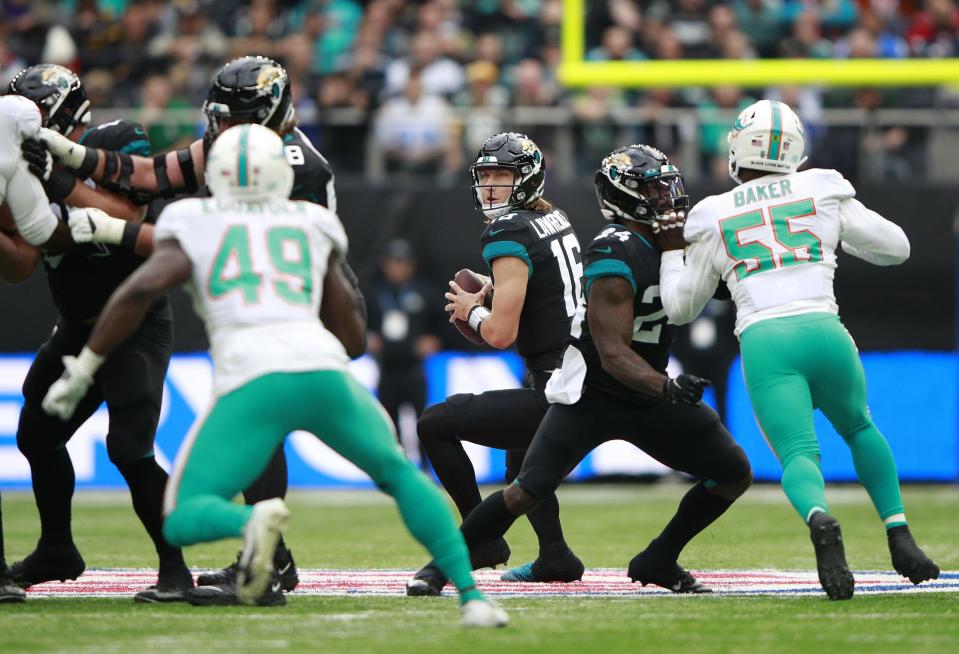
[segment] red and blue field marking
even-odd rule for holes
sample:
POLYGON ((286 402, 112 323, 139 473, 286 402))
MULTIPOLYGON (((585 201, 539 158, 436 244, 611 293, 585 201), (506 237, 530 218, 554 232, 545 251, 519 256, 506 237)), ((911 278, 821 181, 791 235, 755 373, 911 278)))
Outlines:
MULTIPOLYGON (((581 582, 541 584, 500 582, 501 571, 485 570, 476 573, 479 586, 488 595, 498 597, 632 597, 670 596, 674 594, 662 588, 631 583, 622 569, 589 569, 581 582)), ((719 595, 781 595, 794 596, 824 594, 815 571, 746 570, 714 570, 710 571, 691 571, 698 580, 719 595)), ((405 581, 413 575, 413 570, 310 570, 300 569, 300 584, 292 596, 404 596, 405 581)), ((156 582, 156 571, 141 569, 92 569, 75 581, 45 583, 28 589, 29 597, 119 597, 130 596, 156 582)), ((948 592, 959 592, 959 572, 943 572, 939 579, 914 586, 894 572, 878 571, 855 571, 856 594, 948 592)), ((448 586, 445 595, 454 596, 452 588, 448 586)))

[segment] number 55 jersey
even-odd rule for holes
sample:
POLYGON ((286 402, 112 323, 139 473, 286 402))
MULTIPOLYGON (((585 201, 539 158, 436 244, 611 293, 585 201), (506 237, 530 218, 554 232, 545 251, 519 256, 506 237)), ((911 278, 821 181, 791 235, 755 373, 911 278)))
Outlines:
POLYGON ((837 248, 876 265, 898 264, 909 257, 909 243, 901 228, 856 201, 854 187, 835 170, 812 169, 785 175, 773 174, 749 181, 728 192, 706 198, 689 210, 683 234, 690 245, 685 252, 685 271, 682 251, 664 252, 661 279, 663 302, 671 321, 681 325, 695 318, 714 290, 719 279, 725 279, 737 308, 736 336, 751 325, 762 320, 814 312, 839 313, 833 289, 837 248))
POLYGON ((185 287, 207 329, 214 366, 214 389, 218 397, 260 376, 273 372, 292 372, 322 370, 344 370, 348 357, 340 341, 324 327, 319 317, 325 276, 331 252, 341 259, 346 255, 347 237, 337 215, 321 206, 301 201, 279 201, 272 203, 220 203, 214 198, 190 198, 169 204, 158 218, 155 235, 158 246, 165 240, 176 240, 192 262, 192 275, 185 287))

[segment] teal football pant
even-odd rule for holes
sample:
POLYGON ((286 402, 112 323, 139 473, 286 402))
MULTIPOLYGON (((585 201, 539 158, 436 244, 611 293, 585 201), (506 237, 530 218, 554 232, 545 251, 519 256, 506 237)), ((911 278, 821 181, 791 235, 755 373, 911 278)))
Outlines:
POLYGON ((274 373, 262 376, 217 399, 210 411, 180 451, 167 494, 167 516, 163 529, 166 540, 179 546, 231 537, 241 537, 253 507, 234 503, 230 500, 257 478, 287 434, 298 429, 310 432, 369 475, 377 486, 396 500, 403 520, 414 537, 423 544, 466 600, 481 596, 475 589, 468 552, 450 509, 436 486, 404 456, 382 407, 348 374, 334 370, 297 373, 274 373))
POLYGON ((838 317, 827 313, 810 313, 759 322, 747 328, 741 336, 742 365, 751 402, 760 428, 783 468, 782 485, 787 497, 805 521, 816 511, 828 512, 821 469, 821 455, 813 424, 813 410, 820 409, 849 447, 857 474, 887 529, 906 523, 895 462, 887 441, 873 423, 866 401, 866 380, 855 344, 838 317))

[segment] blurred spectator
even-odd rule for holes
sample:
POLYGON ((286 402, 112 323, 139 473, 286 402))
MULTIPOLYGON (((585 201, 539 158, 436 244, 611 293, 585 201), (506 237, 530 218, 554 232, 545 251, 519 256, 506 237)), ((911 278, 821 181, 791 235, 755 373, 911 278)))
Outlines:
POLYGON ((164 152, 184 147, 195 140, 195 124, 179 121, 174 117, 164 114, 169 110, 191 110, 191 106, 183 97, 177 94, 171 76, 166 74, 154 74, 147 78, 142 85, 140 122, 145 128, 155 152, 164 152))
POLYGON ((403 92, 411 75, 411 69, 415 67, 420 71, 422 88, 426 94, 451 97, 463 88, 465 79, 461 65, 452 59, 441 56, 439 39, 436 35, 428 32, 418 32, 412 41, 409 56, 395 60, 389 64, 386 70, 386 94, 393 95, 403 92))
POLYGON ((670 4, 675 5, 667 20, 669 27, 682 47, 684 55, 689 58, 708 58, 715 55, 715 51, 711 44, 712 40, 712 34, 708 19, 706 0, 678 0, 670 4))
POLYGON ((647 59, 646 55, 634 47, 632 35, 630 31, 622 27, 612 26, 605 31, 603 36, 602 45, 592 49, 585 55, 588 60, 605 61, 642 60, 647 59))
POLYGON ((20 57, 10 46, 10 42, 8 39, 4 30, 0 27, 0 91, 5 93, 11 80, 15 75, 28 66, 25 60, 20 57))
POLYGON ((680 154, 681 143, 684 139, 679 126, 673 122, 664 121, 662 114, 670 107, 680 105, 680 101, 673 90, 668 88, 654 88, 647 91, 639 106, 645 113, 645 119, 637 128, 635 133, 631 139, 632 142, 650 144, 661 150, 681 169, 685 166, 680 154))
POLYGON ((836 57, 847 58, 870 58, 878 56, 878 49, 876 40, 872 33, 863 28, 856 28, 849 32, 847 36, 837 41, 834 53, 836 57))
POLYGON ((313 71, 319 75, 347 70, 350 65, 349 54, 357 37, 363 18, 363 11, 357 0, 307 0, 296 7, 289 18, 289 26, 294 29, 298 26, 303 25, 308 36, 312 39, 314 44, 313 63, 313 71))
POLYGON ((274 0, 252 0, 249 5, 241 10, 234 23, 229 49, 230 59, 253 54, 274 58, 279 56, 279 43, 286 33, 285 16, 279 11, 274 0))
MULTIPOLYGON (((221 28, 208 20, 201 5, 195 0, 187 0, 175 7, 173 29, 162 31, 147 44, 146 52, 152 57, 169 59, 173 65, 179 64, 185 66, 190 72, 186 90, 189 102, 199 104, 206 97, 212 73, 226 61, 229 49, 229 42, 221 28)), ((127 13, 136 5, 132 4, 127 9, 127 13)))
POLYGON ((535 59, 524 59, 516 65, 513 71, 513 90, 511 102, 512 106, 541 107, 555 106, 558 102, 559 95, 556 85, 547 81, 544 77, 544 71, 542 63, 535 59))
POLYGON ((725 38, 720 44, 719 54, 725 59, 742 60, 756 58, 756 53, 753 49, 750 41, 742 32, 736 31, 732 31, 727 34, 725 38))
POLYGON ((784 4, 783 13, 784 19, 791 24, 798 16, 807 11, 813 11, 817 13, 823 30, 833 36, 837 36, 845 32, 855 24, 858 17, 858 8, 855 0, 789 0, 784 4))
POLYGON ((377 118, 374 133, 378 148, 384 154, 387 171, 397 173, 435 175, 442 171, 458 171, 461 162, 454 116, 447 101, 440 96, 428 94, 424 88, 425 78, 415 69, 410 71, 403 94, 386 102, 381 109, 377 118))
POLYGON ((867 11, 861 16, 860 25, 864 30, 868 31, 876 42, 876 56, 883 58, 905 58, 909 56, 909 47, 905 39, 896 32, 894 27, 891 23, 892 17, 876 11, 867 11))
POLYGON ((923 11, 917 13, 908 28, 907 37, 908 42, 913 51, 918 56, 931 57, 952 57, 959 56, 959 9, 952 0, 925 0, 923 11))
POLYGON ((754 48, 761 57, 768 57, 775 56, 778 44, 783 34, 782 11, 781 0, 737 0, 734 4, 735 17, 740 30, 746 35, 754 48))
POLYGON ((401 441, 411 454, 418 454, 415 421, 423 411, 426 401, 426 384, 422 361, 440 350, 440 339, 435 335, 444 320, 442 292, 431 287, 427 281, 416 274, 417 263, 409 241, 397 239, 388 243, 380 264, 380 274, 366 293, 368 309, 368 352, 377 359, 380 370, 378 389, 379 400, 398 428, 405 426, 400 419, 401 406, 408 405, 412 410, 414 427, 409 434, 400 428, 401 441))
POLYGON ((621 129, 615 118, 615 111, 626 106, 623 90, 605 87, 590 87, 572 99, 572 106, 574 121, 575 148, 577 169, 582 173, 594 172, 598 164, 609 151, 611 143, 618 143, 622 140, 620 134, 621 129))
POLYGON ((793 23, 791 36, 784 41, 781 46, 781 56, 791 58, 828 58, 832 56, 834 44, 823 37, 818 13, 814 10, 808 10, 798 15, 793 23))
POLYGON ((479 148, 489 135, 503 131, 502 111, 509 103, 509 92, 499 82, 499 71, 495 65, 487 61, 479 60, 467 66, 468 89, 457 96, 455 100, 456 106, 462 108, 460 116, 461 120, 462 143, 466 152, 471 154, 479 148))
POLYGON ((700 140, 700 152, 702 171, 716 179, 726 179, 728 175, 727 166, 728 153, 726 138, 730 125, 740 111, 754 102, 754 99, 746 95, 741 88, 729 85, 714 87, 699 104, 700 140))

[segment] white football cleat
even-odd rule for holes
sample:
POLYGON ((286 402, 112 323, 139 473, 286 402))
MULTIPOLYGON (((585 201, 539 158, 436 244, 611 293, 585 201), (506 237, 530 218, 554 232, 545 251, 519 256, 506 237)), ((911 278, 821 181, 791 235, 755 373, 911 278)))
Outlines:
POLYGON ((274 498, 256 503, 253 508, 252 516, 245 526, 244 531, 245 543, 238 564, 236 588, 237 599, 241 604, 255 605, 258 598, 266 591, 273 574, 274 553, 290 514, 282 499, 274 498))
POLYGON ((462 606, 462 626, 473 628, 492 628, 505 627, 509 621, 507 613, 496 603, 487 599, 476 599, 465 602, 462 606))

